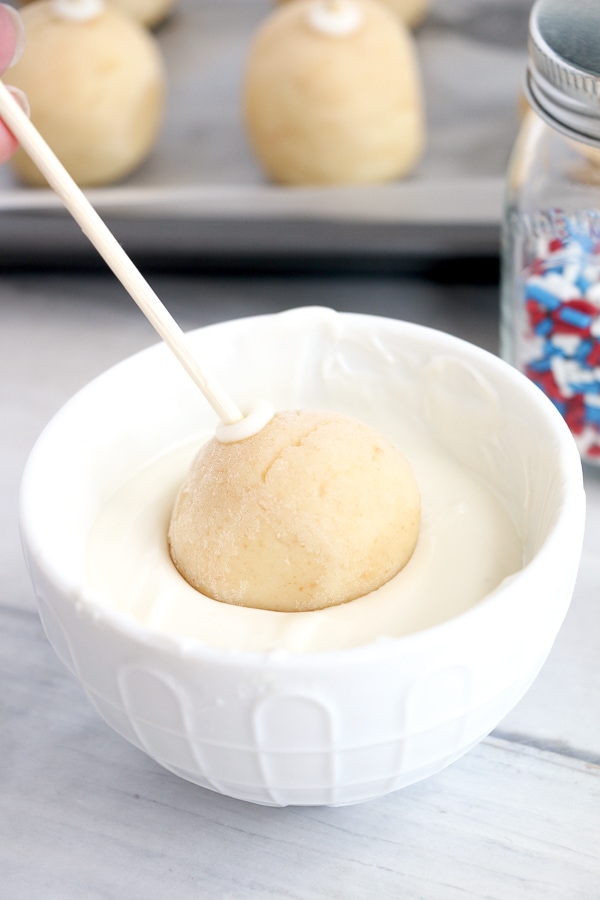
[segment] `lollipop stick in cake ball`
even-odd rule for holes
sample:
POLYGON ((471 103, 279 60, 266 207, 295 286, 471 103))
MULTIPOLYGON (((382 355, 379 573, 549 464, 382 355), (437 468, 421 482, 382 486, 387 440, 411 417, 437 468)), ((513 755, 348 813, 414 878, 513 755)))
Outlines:
POLYGON ((178 495, 168 531, 169 549, 174 565, 187 582, 216 601, 278 611, 311 611, 350 601, 383 585, 409 561, 417 541, 420 521, 420 496, 411 468, 400 452, 365 424, 329 411, 294 410, 275 414, 271 404, 261 404, 245 418, 223 389, 202 370, 189 350, 181 330, 4 85, 0 81, 0 113, 83 230, 202 391, 221 421, 215 438, 200 451, 178 495))

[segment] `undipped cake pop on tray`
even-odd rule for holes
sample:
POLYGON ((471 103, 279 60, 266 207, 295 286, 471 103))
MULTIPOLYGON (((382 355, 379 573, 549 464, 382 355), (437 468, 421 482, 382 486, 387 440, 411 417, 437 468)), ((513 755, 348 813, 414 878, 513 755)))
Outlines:
MULTIPOLYGON (((11 71, 10 83, 26 92, 31 110, 31 120, 77 183, 82 186, 104 185, 125 177, 146 158, 157 138, 163 114, 165 89, 165 69, 157 41, 145 28, 126 14, 106 5, 103 0, 37 0, 22 10, 26 33, 25 51, 11 71)), ((10 162, 20 179, 31 185, 45 185, 45 180, 24 150, 20 148, 10 162)))
POLYGON ((424 115, 420 73, 414 38, 396 14, 379 0, 294 0, 279 7, 261 24, 252 43, 246 68, 243 93, 244 118, 251 148, 271 181, 295 185, 360 184, 383 182, 405 176, 416 166, 424 147, 424 115))

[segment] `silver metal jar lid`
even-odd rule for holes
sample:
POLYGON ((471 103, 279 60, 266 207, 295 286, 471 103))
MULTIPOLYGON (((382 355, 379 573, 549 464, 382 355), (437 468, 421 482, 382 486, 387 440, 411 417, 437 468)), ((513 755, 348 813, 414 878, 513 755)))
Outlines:
POLYGON ((529 60, 525 88, 529 102, 538 114, 555 129, 577 140, 600 147, 600 0, 537 0, 531 12, 529 27, 529 60))

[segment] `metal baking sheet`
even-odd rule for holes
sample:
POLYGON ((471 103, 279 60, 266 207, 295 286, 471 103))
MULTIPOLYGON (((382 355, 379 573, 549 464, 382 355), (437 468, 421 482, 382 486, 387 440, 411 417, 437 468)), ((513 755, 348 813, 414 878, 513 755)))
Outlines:
MULTIPOLYGON (((240 96, 245 60, 253 32, 273 8, 272 0, 179 0, 173 15, 156 31, 166 59, 169 89, 166 116, 161 136, 150 158, 134 175, 118 185, 87 191, 90 198, 131 251, 184 256, 242 253, 448 253, 489 252, 497 247, 505 170, 518 125, 518 103, 526 56, 526 37, 530 0, 434 0, 428 18, 416 34, 424 84, 428 137, 427 149, 416 171, 407 179, 383 185, 355 188, 287 188, 269 184, 248 149, 240 113, 240 96)), ((6 165, 0 171, 0 260, 85 253, 88 246, 51 191, 22 187, 6 165)))

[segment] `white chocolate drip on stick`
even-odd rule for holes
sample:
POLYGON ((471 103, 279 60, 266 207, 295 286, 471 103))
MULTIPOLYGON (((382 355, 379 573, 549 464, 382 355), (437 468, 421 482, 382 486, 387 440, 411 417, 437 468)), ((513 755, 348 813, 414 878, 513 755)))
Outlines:
POLYGON ((90 20, 101 14, 105 8, 105 0, 53 0, 52 5, 52 12, 59 18, 80 22, 90 20))
POLYGON ((358 4, 352 0, 316 0, 309 9, 307 15, 308 21, 313 30, 331 37, 344 37, 354 34, 363 26, 363 14, 358 4))
POLYGON ((272 404, 267 401, 261 401, 255 406, 245 418, 240 421, 230 424, 219 422, 216 428, 215 435, 220 443, 234 443, 243 440, 256 434, 264 428, 271 420, 275 414, 275 410, 272 404))
POLYGON ((0 81, 0 115, 51 185, 82 230, 101 255, 160 336, 169 347, 202 392, 225 426, 240 422, 244 418, 238 407, 222 388, 219 383, 200 366, 188 347, 185 335, 77 185, 62 165, 4 84, 0 81))

